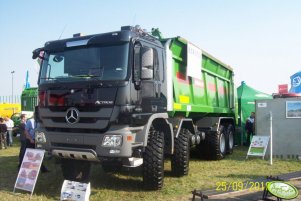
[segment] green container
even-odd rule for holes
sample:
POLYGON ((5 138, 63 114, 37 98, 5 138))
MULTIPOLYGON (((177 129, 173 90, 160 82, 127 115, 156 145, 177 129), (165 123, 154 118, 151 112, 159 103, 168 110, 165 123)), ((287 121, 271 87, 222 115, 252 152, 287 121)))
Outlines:
POLYGON ((28 89, 24 89, 21 96, 21 110, 24 111, 29 111, 33 112, 37 104, 37 100, 38 88, 26 88, 28 89))
MULTIPOLYGON (((233 71, 231 67, 227 65, 180 37, 175 38, 172 38, 169 44, 169 48, 171 52, 171 56, 166 60, 171 59, 171 63, 172 71, 169 72, 172 74, 172 83, 173 87, 172 91, 173 97, 173 102, 168 104, 173 108, 169 107, 170 116, 183 116, 187 117, 200 116, 234 116, 235 106, 235 99, 233 77, 233 71), (189 67, 187 67, 189 62, 189 67)), ((165 44, 168 40, 165 39, 161 41, 165 44)))

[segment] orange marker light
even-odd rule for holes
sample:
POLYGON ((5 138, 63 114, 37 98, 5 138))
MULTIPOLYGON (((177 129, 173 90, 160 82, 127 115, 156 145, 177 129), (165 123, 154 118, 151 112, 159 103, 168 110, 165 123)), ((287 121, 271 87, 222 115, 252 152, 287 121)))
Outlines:
POLYGON ((130 135, 128 136, 127 137, 127 141, 132 141, 133 139, 134 138, 130 135))

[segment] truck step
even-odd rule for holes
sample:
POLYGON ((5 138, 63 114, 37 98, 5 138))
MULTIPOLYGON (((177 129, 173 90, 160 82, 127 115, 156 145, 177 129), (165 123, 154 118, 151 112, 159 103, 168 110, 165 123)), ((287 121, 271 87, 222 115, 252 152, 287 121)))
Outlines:
POLYGON ((137 167, 143 164, 143 160, 144 159, 140 158, 130 157, 132 158, 128 158, 123 161, 123 166, 126 167, 137 167))

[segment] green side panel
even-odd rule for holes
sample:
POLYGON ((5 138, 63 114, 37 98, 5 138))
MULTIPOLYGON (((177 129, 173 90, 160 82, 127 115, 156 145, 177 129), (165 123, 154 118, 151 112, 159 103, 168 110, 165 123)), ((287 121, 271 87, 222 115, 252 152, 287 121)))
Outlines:
POLYGON ((36 104, 37 106, 37 101, 38 89, 36 88, 26 88, 28 89, 24 89, 21 96, 21 110, 24 111, 34 111, 36 104))
POLYGON ((221 114, 225 116, 234 116, 234 98, 233 73, 232 69, 207 53, 202 50, 202 63, 198 64, 202 67, 202 75, 199 79, 187 76, 187 41, 182 38, 178 37, 171 40, 170 49, 172 52, 173 83, 174 107, 173 115, 179 115, 188 117, 208 115, 211 116, 220 116, 221 114))
POLYGON ((229 101, 226 93, 227 89, 226 90, 227 86, 226 87, 227 83, 222 80, 218 78, 216 79, 217 83, 217 87, 218 91, 217 90, 218 94, 217 92, 218 98, 218 103, 219 107, 224 107, 222 108, 229 107, 228 103, 229 101))
POLYGON ((214 76, 207 73, 205 74, 206 80, 205 84, 206 82, 207 93, 208 105, 212 106, 213 107, 218 107, 217 96, 216 89, 216 85, 215 78, 214 76))

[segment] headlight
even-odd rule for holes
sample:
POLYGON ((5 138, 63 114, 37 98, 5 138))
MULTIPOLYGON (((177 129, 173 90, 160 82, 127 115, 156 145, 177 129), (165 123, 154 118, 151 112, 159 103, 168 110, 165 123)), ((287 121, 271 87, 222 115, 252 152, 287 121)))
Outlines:
POLYGON ((108 135, 104 136, 102 143, 102 146, 109 147, 116 147, 121 146, 122 142, 122 136, 120 135, 108 135))
POLYGON ((46 143, 46 138, 44 133, 42 132, 36 131, 35 134, 35 139, 36 143, 46 143))

